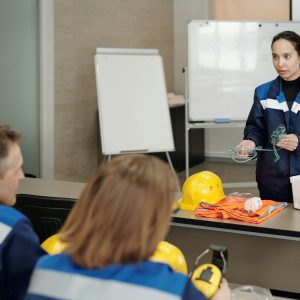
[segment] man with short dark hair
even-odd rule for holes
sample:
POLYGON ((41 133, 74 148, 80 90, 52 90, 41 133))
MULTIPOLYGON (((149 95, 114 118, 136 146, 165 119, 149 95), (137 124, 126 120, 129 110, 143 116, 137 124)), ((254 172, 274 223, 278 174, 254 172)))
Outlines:
POLYGON ((30 221, 22 214, 10 206, 15 204, 19 180, 24 179, 24 174, 22 168, 23 160, 20 148, 18 144, 20 137, 20 133, 8 126, 0 126, 0 300, 16 300, 23 299, 26 291, 33 268, 38 258, 45 253, 40 247, 38 238, 32 228, 30 221))

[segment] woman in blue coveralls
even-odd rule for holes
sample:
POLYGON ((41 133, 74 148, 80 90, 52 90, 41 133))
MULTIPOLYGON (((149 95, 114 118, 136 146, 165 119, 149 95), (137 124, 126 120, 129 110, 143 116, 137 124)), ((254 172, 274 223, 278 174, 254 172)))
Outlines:
MULTIPOLYGON (((163 300, 176 299, 207 299, 196 288, 186 275, 172 271, 167 264, 149 261, 149 257, 153 254, 159 242, 164 239, 169 227, 173 201, 176 191, 176 180, 174 175, 167 164, 155 157, 140 154, 119 156, 106 163, 102 164, 92 179, 87 185, 72 211, 61 231, 61 239, 67 245, 64 253, 45 257, 37 262, 26 299, 34 300, 49 299, 104 299, 108 300, 123 299, 159 299, 163 300)), ((230 300, 230 292, 227 282, 223 280, 221 287, 212 299, 217 300, 230 300)))
POLYGON ((244 140, 237 146, 246 149, 252 149, 259 146, 268 149, 272 149, 271 138, 272 133, 278 128, 280 124, 284 124, 287 134, 282 137, 276 144, 279 149, 280 161, 274 162, 274 152, 270 151, 259 151, 257 160, 256 177, 261 198, 289 202, 293 202, 292 190, 289 177, 300 174, 300 148, 299 144, 300 132, 300 37, 297 33, 290 31, 285 31, 274 36, 271 46, 273 64, 275 69, 279 76, 273 80, 257 87, 254 96, 254 102, 251 110, 249 114, 244 132, 244 140))

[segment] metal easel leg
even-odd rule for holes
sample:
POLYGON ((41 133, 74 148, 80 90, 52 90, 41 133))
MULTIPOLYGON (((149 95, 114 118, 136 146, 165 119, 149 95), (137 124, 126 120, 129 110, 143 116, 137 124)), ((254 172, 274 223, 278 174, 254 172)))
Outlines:
POLYGON ((188 97, 189 99, 188 88, 188 69, 186 66, 184 70, 185 76, 185 162, 186 180, 189 176, 189 125, 188 114, 189 104, 188 97))
POLYGON ((111 155, 103 155, 103 157, 102 162, 106 162, 111 160, 111 155))
POLYGON ((186 180, 189 176, 189 130, 190 129, 186 128, 185 133, 185 159, 186 163, 185 167, 186 171, 186 180))
POLYGON ((178 192, 182 191, 181 190, 179 183, 178 176, 173 166, 170 156, 168 152, 165 152, 167 157, 168 162, 170 166, 170 167, 174 174, 176 179, 176 183, 178 192))

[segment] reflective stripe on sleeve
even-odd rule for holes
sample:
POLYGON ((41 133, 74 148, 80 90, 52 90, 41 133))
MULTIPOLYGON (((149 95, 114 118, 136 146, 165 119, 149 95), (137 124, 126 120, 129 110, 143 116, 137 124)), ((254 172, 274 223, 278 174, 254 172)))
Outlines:
POLYGON ((269 108, 270 109, 283 110, 285 112, 289 110, 288 106, 286 102, 278 102, 278 100, 274 99, 264 99, 266 100, 261 100, 260 102, 263 107, 263 109, 269 108))
POLYGON ((0 223, 0 245, 3 242, 8 235, 12 229, 13 228, 3 223, 0 223))
POLYGON ((177 300, 182 298, 180 296, 172 294, 153 288, 112 280, 107 280, 86 276, 76 274, 50 270, 48 269, 36 269, 33 274, 29 288, 29 293, 52 298, 58 298, 64 300, 79 300, 86 299, 93 300, 104 299, 115 300, 123 298, 134 300, 177 300))
POLYGON ((296 115, 300 109, 300 104, 296 102, 294 102, 292 106, 292 107, 291 111, 295 113, 296 115))

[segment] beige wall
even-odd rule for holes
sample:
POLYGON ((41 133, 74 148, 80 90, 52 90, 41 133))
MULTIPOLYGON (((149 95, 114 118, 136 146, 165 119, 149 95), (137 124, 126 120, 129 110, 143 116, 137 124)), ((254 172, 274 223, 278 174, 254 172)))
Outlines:
MULTIPOLYGON (((55 0, 54 15, 55 69, 55 92, 54 173, 55 179, 78 181, 86 181, 98 164, 98 156, 101 152, 99 145, 99 133, 96 88, 94 70, 93 55, 96 47, 158 48, 164 60, 165 73, 168 92, 184 93, 184 77, 180 70, 187 64, 187 43, 186 30, 187 22, 192 19, 212 19, 216 18, 239 19, 278 19, 283 20, 288 17, 288 0, 176 0, 55 0), (282 13, 283 17, 278 17, 278 12, 282 13), (257 9, 258 3, 261 8, 257 9), (222 5, 227 4, 227 8, 222 5)), ((242 135, 242 129, 206 129, 205 149, 207 156, 228 157, 226 149, 238 143, 242 135)))
POLYGON ((211 0, 174 0, 174 59, 174 87, 177 94, 185 94, 185 75, 182 73, 182 69, 187 66, 188 49, 187 32, 187 26, 190 21, 196 19, 212 19, 212 13, 211 11, 212 7, 210 3, 211 0))
MULTIPOLYGON (((289 0, 212 0, 212 8, 211 8, 213 19, 218 20, 268 20, 289 21, 289 0)), ((205 155, 211 157, 221 157, 228 158, 227 149, 234 146, 238 145, 243 136, 243 128, 233 128, 229 129, 207 129, 205 132, 206 136, 205 143, 205 155)))
POLYGON ((269 20, 284 21, 288 21, 290 16, 289 4, 289 0, 228 0, 212 0, 213 14, 214 19, 225 20, 269 20))
MULTIPOLYGON (((289 21, 289 0, 198 0, 174 0, 174 17, 175 71, 175 81, 174 88, 177 93, 185 94, 185 79, 181 72, 182 67, 186 66, 188 58, 187 47, 187 25, 189 21, 193 19, 198 20, 204 19, 213 20, 274 20, 289 21)), ((224 158, 229 159, 227 149, 236 145, 240 142, 243 136, 243 128, 218 129, 205 129, 205 156, 213 158, 224 158)))
POLYGON ((55 0, 54 14, 55 58, 55 161, 54 171, 56 179, 78 181, 86 181, 95 169, 98 163, 98 154, 102 152, 99 148, 99 136, 96 89, 93 55, 97 47, 144 48, 158 48, 163 58, 166 77, 167 91, 173 91, 174 74, 173 65, 174 58, 173 31, 173 0, 55 0))
POLYGON ((300 1, 298 0, 292 0, 292 6, 291 4, 292 14, 292 20, 295 21, 300 21, 300 1))

